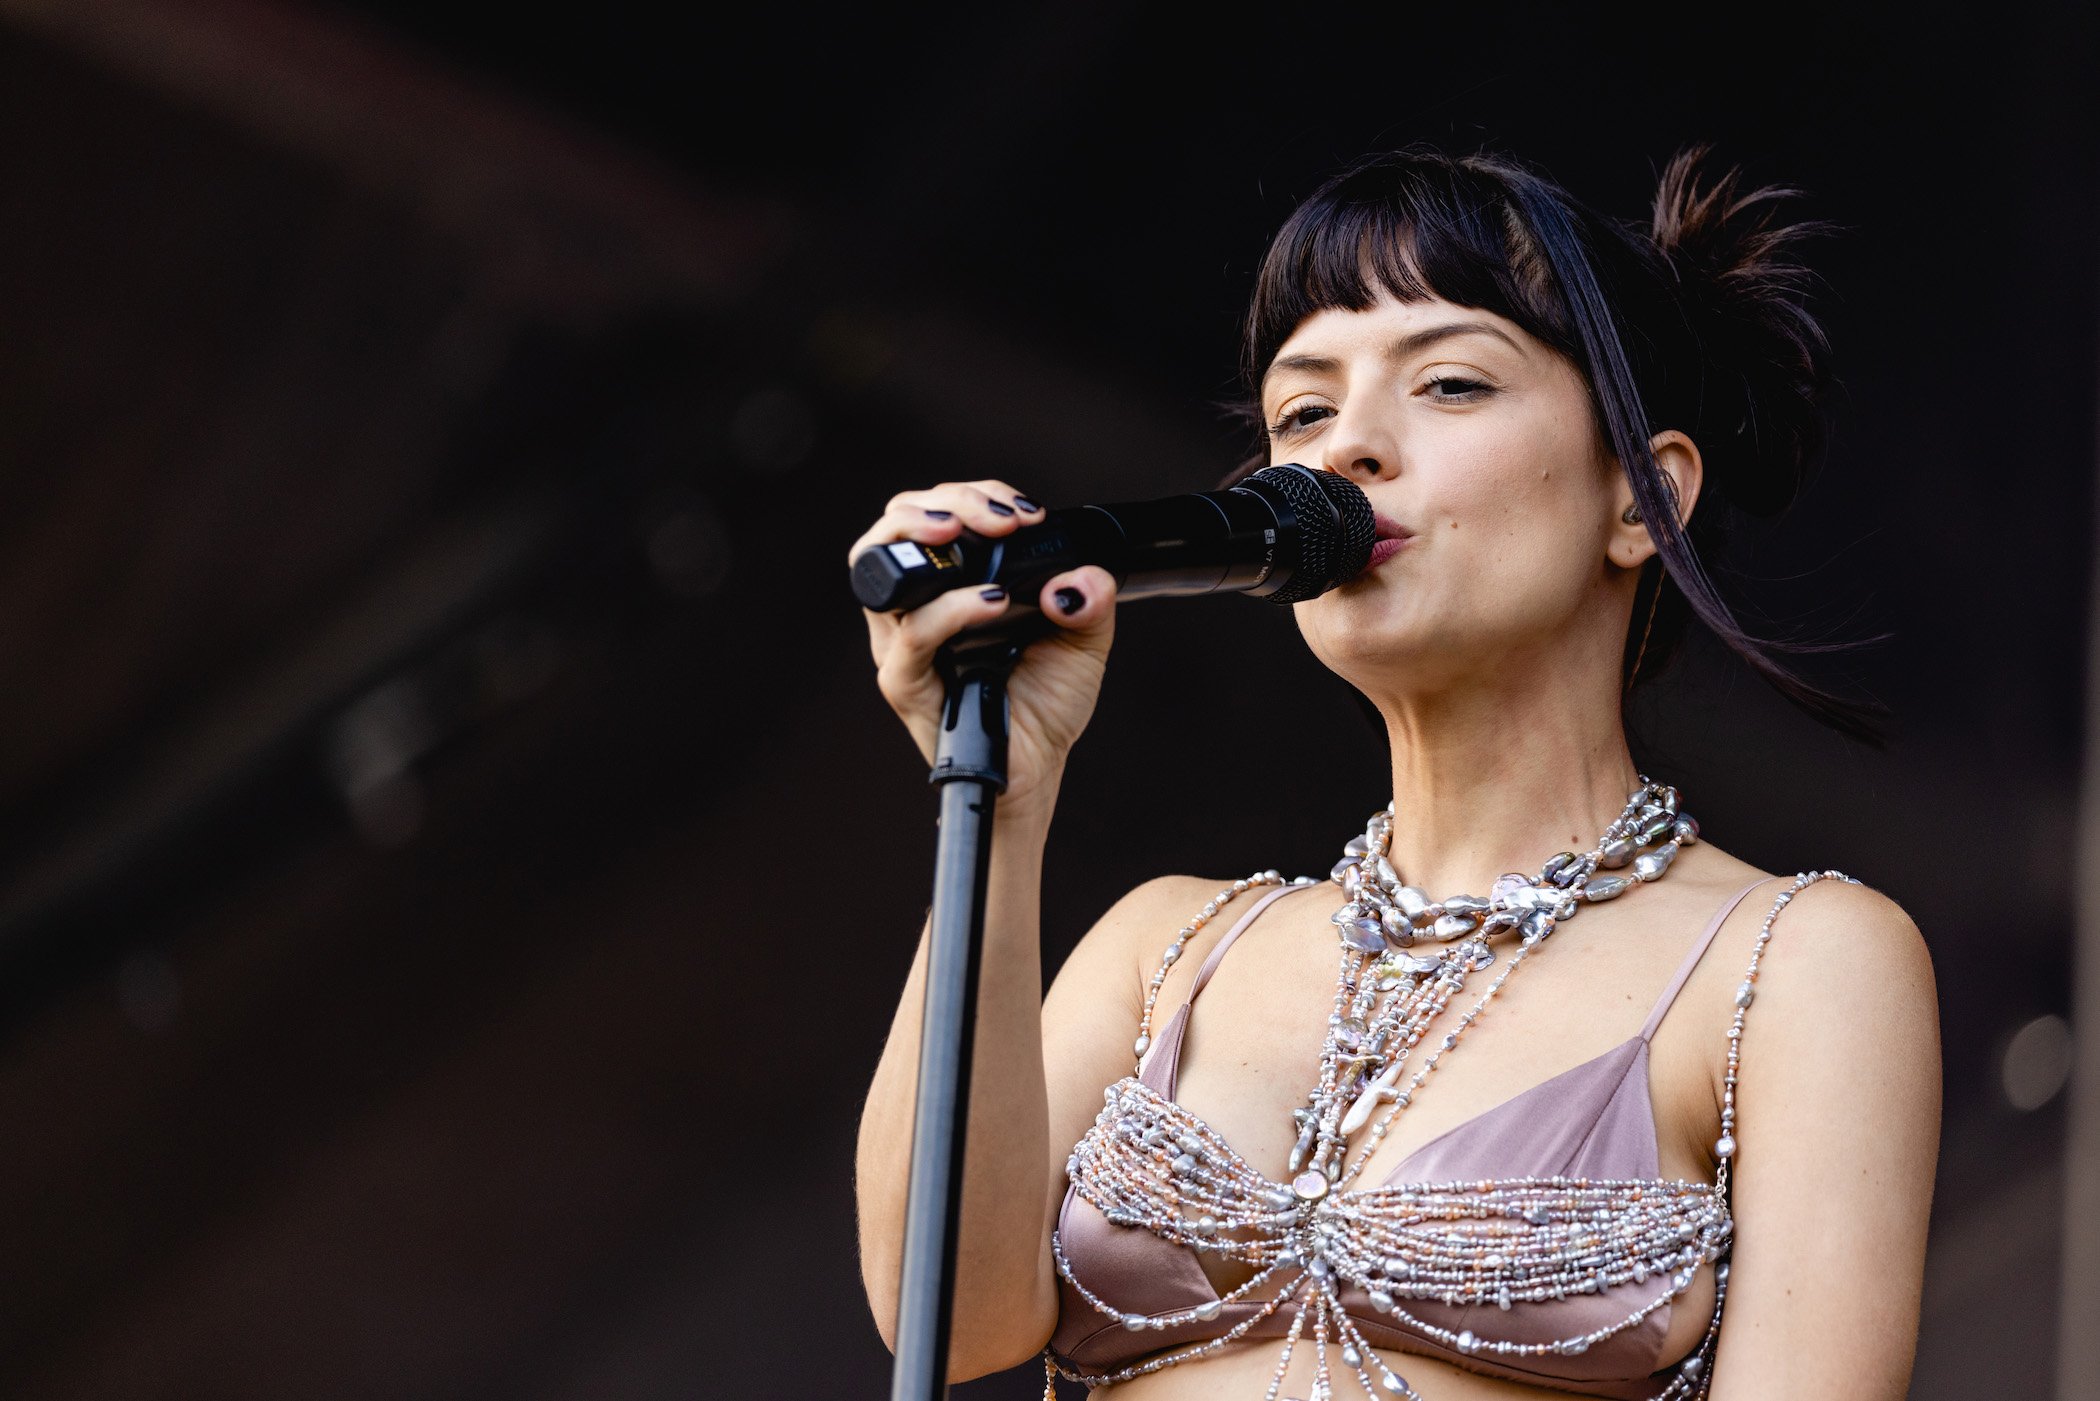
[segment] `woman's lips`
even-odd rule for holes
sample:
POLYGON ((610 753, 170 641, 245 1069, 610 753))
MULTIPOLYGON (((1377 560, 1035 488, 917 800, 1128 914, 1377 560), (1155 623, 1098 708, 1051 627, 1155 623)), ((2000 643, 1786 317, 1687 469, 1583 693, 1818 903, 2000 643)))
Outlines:
POLYGON ((1365 567, 1366 572, 1381 565, 1404 548, 1413 535, 1406 528, 1381 514, 1374 514, 1376 540, 1365 567))
POLYGON ((1406 535, 1380 539, 1375 542, 1365 567, 1366 572, 1375 569, 1400 552, 1407 546, 1412 537, 1406 535))

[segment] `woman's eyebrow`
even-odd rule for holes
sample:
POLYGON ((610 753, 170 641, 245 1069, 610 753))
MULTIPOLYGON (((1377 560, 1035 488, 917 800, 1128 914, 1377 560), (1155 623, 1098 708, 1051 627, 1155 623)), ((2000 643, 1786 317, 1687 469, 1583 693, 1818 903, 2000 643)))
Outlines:
MULTIPOLYGON (((1425 328, 1401 337, 1386 347, 1388 359, 1405 360, 1441 342, 1461 335, 1482 334, 1498 338, 1522 356, 1524 350, 1516 341, 1496 326, 1484 321, 1458 321, 1425 328)), ((1270 376, 1280 371, 1299 371, 1316 374, 1333 373, 1341 369, 1340 361, 1332 357, 1301 354, 1278 357, 1263 375, 1264 385, 1270 376)))
POLYGON ((1280 372, 1295 371, 1317 374, 1325 374, 1339 372, 1340 361, 1329 357, 1301 354, 1279 357, 1270 364, 1263 376, 1264 388, 1270 378, 1280 372))
POLYGON ((1442 341, 1466 334, 1485 334, 1500 340, 1522 356, 1523 350, 1517 342, 1499 328, 1487 322, 1474 320, 1447 323, 1414 332, 1393 342, 1387 349, 1388 359, 1406 359, 1442 341))

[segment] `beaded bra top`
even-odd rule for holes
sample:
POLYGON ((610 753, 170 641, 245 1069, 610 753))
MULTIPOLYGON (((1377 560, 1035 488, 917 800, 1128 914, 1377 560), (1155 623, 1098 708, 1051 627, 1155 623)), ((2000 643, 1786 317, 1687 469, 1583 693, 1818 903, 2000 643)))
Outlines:
MULTIPOLYGON (((1180 1054, 1194 1002, 1239 934, 1274 900, 1313 883, 1302 879, 1264 894, 1231 928, 1202 965, 1186 999, 1129 1076, 1106 1088, 1104 1108, 1067 1160, 1069 1186, 1051 1243, 1061 1291, 1058 1324, 1045 1355, 1047 1371, 1093 1386, 1130 1379, 1247 1340, 1283 1338, 1279 1380, 1294 1347, 1315 1348, 1314 1401, 1329 1401, 1339 1380, 1368 1397, 1420 1395, 1371 1351, 1374 1347, 1437 1358, 1478 1373, 1584 1395, 1662 1401, 1705 1396, 1728 1283, 1727 1138, 1714 1184, 1663 1180, 1648 1086, 1648 1043, 1727 916, 1761 881, 1738 890, 1712 917, 1635 1037, 1444 1132, 1411 1152, 1380 1183, 1307 1201, 1249 1165, 1205 1122, 1175 1102, 1180 1054), (1680 1360, 1662 1357, 1672 1307, 1705 1264, 1714 1264, 1714 1313, 1694 1351, 1680 1360), (1199 1262, 1206 1249, 1255 1267, 1247 1282, 1220 1296, 1199 1262)), ((1730 1091, 1745 1010, 1774 918, 1800 888, 1837 872, 1804 873, 1776 901, 1764 921, 1730 1029, 1730 1091)))

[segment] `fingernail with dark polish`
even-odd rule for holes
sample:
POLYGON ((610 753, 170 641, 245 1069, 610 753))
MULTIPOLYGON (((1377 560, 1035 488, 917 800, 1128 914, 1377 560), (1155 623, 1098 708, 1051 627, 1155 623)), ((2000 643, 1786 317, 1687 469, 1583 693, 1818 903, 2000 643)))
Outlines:
POLYGON ((993 586, 980 589, 980 598, 986 601, 1000 601, 1006 599, 1007 591, 1000 587, 993 586))
POLYGON ((1041 511, 1042 507, 1030 499, 1024 496, 1016 495, 1015 504, 1022 510, 1031 513, 1041 511))
POLYGON ((1068 616, 1077 613, 1085 604, 1085 597, 1081 591, 1071 587, 1063 587, 1054 592, 1054 600, 1059 609, 1068 616))
POLYGON ((940 520, 953 519, 953 512, 929 508, 922 508, 924 514, 933 519, 940 520))
POLYGON ((987 503, 992 511, 1003 516, 1011 516, 1015 514, 1013 507, 996 500, 992 500, 987 503))

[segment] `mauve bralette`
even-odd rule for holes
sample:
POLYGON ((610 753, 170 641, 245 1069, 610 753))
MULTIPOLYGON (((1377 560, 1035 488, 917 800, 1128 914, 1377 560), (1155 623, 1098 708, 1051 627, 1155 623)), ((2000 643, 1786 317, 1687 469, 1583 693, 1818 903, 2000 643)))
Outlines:
MULTIPOLYGON (((1714 914, 1634 1037, 1455 1126, 1409 1153, 1381 1184, 1556 1175, 1653 1181, 1660 1178, 1657 1138, 1648 1085, 1649 1040, 1726 917, 1763 878, 1737 892, 1714 914)), ((1672 1310, 1667 1304, 1638 1324, 1579 1354, 1540 1356, 1524 1369, 1447 1349, 1373 1309, 1360 1292, 1350 1290, 1342 1301, 1371 1345, 1444 1360, 1473 1371, 1579 1394, 1647 1401, 1666 1383, 1675 1360, 1661 1357, 1672 1310)), ((1119 1310, 1154 1315, 1183 1311, 1219 1298, 1193 1251, 1137 1227, 1114 1225, 1069 1186, 1057 1226, 1072 1273, 1103 1301, 1119 1310)), ((1546 1342, 1614 1323, 1665 1291, 1659 1277, 1582 1296, 1510 1307, 1445 1306, 1432 1299, 1410 1300, 1409 1309, 1431 1325, 1519 1342, 1546 1342)), ((1115 1371, 1156 1352, 1213 1339, 1260 1310, 1253 1300, 1225 1304, 1218 1318, 1134 1333, 1088 1304, 1070 1282, 1060 1280, 1060 1315, 1049 1351, 1088 1374, 1115 1371)), ((1230 929, 1199 970, 1189 995, 1150 1049, 1137 1078, 1166 1099, 1175 1097, 1180 1055, 1193 1003, 1234 941, 1268 905, 1289 892, 1323 886, 1284 885, 1259 899, 1230 929)), ((1289 1328, 1291 1310, 1277 1310, 1246 1334, 1248 1339, 1281 1337, 1289 1328)))

